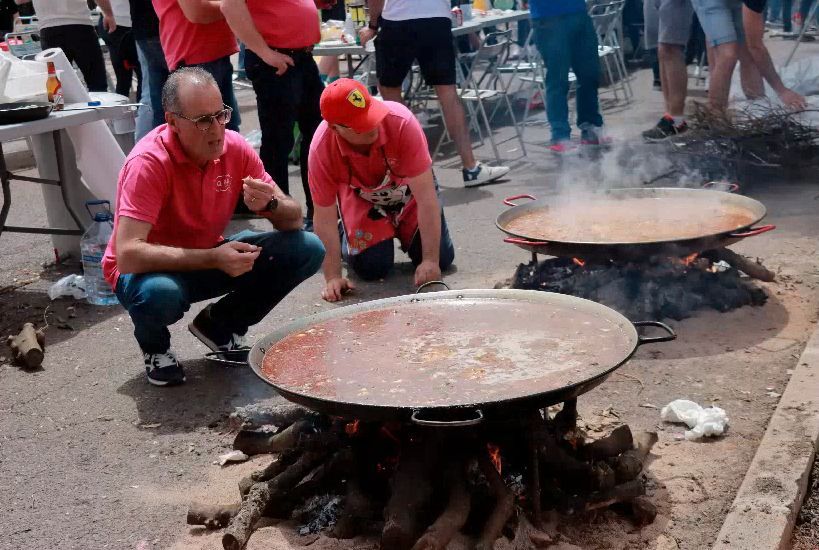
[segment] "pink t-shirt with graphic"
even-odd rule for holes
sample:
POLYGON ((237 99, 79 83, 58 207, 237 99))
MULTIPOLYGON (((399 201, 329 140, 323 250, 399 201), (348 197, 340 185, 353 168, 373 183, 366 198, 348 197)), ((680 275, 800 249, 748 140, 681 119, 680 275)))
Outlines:
MULTIPOLYGON (((256 152, 239 133, 226 130, 222 155, 202 169, 187 158, 176 135, 167 125, 161 125, 140 140, 129 155, 119 175, 113 234, 116 235, 119 219, 123 216, 152 224, 146 242, 181 248, 198 249, 211 248, 223 239, 222 235, 231 218, 242 191, 242 179, 248 176, 268 182, 272 182, 256 152)), ((114 288, 120 274, 116 260, 116 239, 112 236, 102 261, 103 272, 107 281, 114 288)))

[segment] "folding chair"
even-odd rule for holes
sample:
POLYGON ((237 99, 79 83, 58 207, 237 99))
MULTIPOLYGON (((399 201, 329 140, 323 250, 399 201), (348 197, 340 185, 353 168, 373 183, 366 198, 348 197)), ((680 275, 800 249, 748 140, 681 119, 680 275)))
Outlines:
POLYGON ((622 20, 622 12, 625 5, 625 0, 616 0, 612 2, 595 4, 590 7, 589 13, 600 41, 598 48, 598 55, 602 62, 608 78, 615 100, 619 101, 618 89, 622 93, 624 101, 627 105, 633 96, 633 91, 628 80, 628 74, 620 41, 619 30, 622 20))
POLYGON ((14 32, 5 34, 5 41, 11 54, 21 59, 30 59, 42 51, 42 48, 38 31, 28 31, 24 32, 14 32))

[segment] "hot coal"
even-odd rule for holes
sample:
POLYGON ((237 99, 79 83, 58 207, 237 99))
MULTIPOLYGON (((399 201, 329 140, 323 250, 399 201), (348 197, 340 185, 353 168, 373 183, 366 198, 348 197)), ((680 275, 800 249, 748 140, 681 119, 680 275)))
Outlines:
POLYGON ((552 258, 539 262, 519 265, 513 277, 512 288, 538 290, 571 295, 596 301, 614 309, 633 321, 668 319, 680 320, 690 317, 700 310, 711 309, 724 312, 748 305, 759 306, 766 302, 767 296, 764 290, 743 277, 737 269, 711 270, 711 262, 700 257, 688 266, 681 260, 664 258, 642 263, 622 263, 608 262, 579 264, 576 260, 565 258, 552 258))

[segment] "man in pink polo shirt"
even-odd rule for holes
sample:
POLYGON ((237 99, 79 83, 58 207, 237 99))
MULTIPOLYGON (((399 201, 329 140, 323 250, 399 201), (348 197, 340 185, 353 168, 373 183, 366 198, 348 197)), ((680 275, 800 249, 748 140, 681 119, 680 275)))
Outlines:
POLYGON ((242 339, 249 326, 261 321, 282 298, 319 269, 325 252, 319 238, 299 230, 302 222, 301 206, 283 192, 267 174, 255 152, 238 133, 224 129, 232 110, 223 104, 217 84, 210 74, 199 67, 188 67, 171 74, 162 91, 166 123, 153 130, 134 147, 120 173, 113 235, 103 260, 103 273, 134 322, 134 334, 143 354, 148 381, 156 386, 184 383, 184 372, 171 348, 168 326, 180 320, 192 303, 224 295, 222 299, 204 308, 189 326, 190 331, 212 351, 237 351, 247 349, 242 339), (243 231, 226 239, 222 236, 240 196, 250 210, 268 219, 278 231, 262 233, 243 231))
POLYGON ((260 127, 262 133, 260 156, 266 169, 285 192, 289 194, 288 171, 288 159, 294 145, 293 125, 297 123, 303 140, 300 150, 300 168, 307 209, 305 227, 312 228, 313 208, 308 181, 308 147, 320 122, 319 99, 324 87, 311 52, 314 45, 321 40, 317 7, 328 7, 340 0, 221 0, 221 9, 234 33, 246 46, 244 66, 256 94, 260 127))
POLYGON ((213 75, 221 91, 224 103, 234 110, 227 128, 238 132, 241 120, 232 82, 233 71, 230 56, 238 51, 238 45, 235 37, 220 11, 220 2, 216 0, 152 0, 160 25, 160 42, 166 58, 168 70, 172 72, 178 68, 186 66, 199 66, 213 75))
POLYGON ((441 279, 441 271, 449 267, 454 259, 454 249, 438 198, 427 142, 418 121, 406 107, 399 103, 374 100, 364 86, 357 81, 344 78, 329 84, 321 96, 321 112, 324 120, 316 131, 310 147, 309 180, 315 206, 315 231, 324 244, 327 253, 322 267, 326 284, 321 296, 331 303, 342 298, 344 293, 354 289, 354 285, 342 276, 341 263, 342 256, 361 279, 372 280, 384 277, 394 265, 394 237, 416 266, 414 281, 416 285, 441 279))

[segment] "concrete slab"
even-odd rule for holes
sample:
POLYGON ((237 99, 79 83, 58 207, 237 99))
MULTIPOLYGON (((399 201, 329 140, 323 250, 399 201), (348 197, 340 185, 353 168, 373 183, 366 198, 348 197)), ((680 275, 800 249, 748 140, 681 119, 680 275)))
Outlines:
POLYGON ((805 495, 808 479, 819 443, 819 329, 817 329, 803 351, 788 385, 770 422, 749 469, 713 546, 713 550, 784 550, 788 548, 796 517, 805 495))

